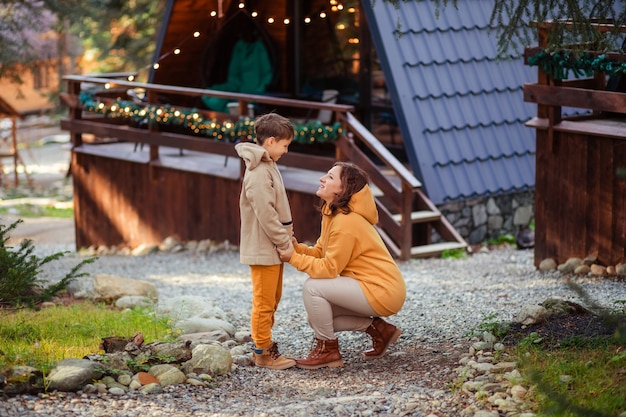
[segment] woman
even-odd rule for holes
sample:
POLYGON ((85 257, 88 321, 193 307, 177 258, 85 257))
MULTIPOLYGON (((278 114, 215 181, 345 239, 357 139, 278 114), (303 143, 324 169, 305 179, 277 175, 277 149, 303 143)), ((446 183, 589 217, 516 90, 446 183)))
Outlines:
POLYGON ((323 367, 339 367, 343 365, 335 332, 348 331, 364 331, 372 337, 373 348, 363 353, 366 359, 382 358, 389 346, 397 340, 401 333, 400 329, 380 318, 397 313, 403 305, 406 294, 406 287, 401 273, 374 226, 378 221, 378 213, 370 187, 367 173, 353 163, 337 162, 320 180, 320 186, 316 193, 321 199, 321 234, 314 247, 295 242, 288 249, 279 251, 282 260, 289 263, 311 277, 304 283, 303 297, 309 323, 315 333, 316 345, 306 359, 296 359, 297 367, 308 369, 317 369, 323 367))

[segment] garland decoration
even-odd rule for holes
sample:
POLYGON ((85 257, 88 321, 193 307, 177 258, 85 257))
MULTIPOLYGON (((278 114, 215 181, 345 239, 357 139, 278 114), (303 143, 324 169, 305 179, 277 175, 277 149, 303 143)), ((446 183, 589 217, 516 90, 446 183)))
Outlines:
MULTIPOLYGON (((145 127, 157 125, 180 126, 192 134, 232 143, 242 140, 249 141, 254 141, 254 120, 249 118, 242 118, 235 121, 220 121, 216 119, 205 119, 197 109, 182 109, 169 105, 140 105, 132 101, 118 99, 108 103, 98 100, 92 93, 81 92, 79 98, 84 110, 94 113, 101 114, 109 118, 116 118, 131 121, 138 127, 145 127)), ((325 125, 318 120, 312 120, 305 123, 293 123, 295 132, 293 142, 301 144, 311 144, 335 141, 342 130, 341 123, 337 122, 330 126, 325 125)))
POLYGON ((614 76, 626 73, 626 62, 612 61, 604 54, 594 56, 588 52, 583 52, 579 54, 568 51, 563 51, 551 53, 543 50, 528 59, 529 66, 538 66, 544 71, 554 78, 560 80, 567 79, 571 70, 576 78, 583 76, 590 77, 595 72, 605 72, 607 76, 614 76))

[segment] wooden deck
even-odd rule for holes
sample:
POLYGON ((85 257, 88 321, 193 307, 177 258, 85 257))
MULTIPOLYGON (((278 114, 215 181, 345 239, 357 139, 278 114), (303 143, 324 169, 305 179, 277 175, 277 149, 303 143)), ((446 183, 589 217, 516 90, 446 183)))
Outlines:
MULTIPOLYGON (((172 236, 182 241, 210 239, 239 244, 239 229, 233 225, 239 225, 239 196, 242 161, 236 156, 225 156, 168 147, 159 147, 159 160, 151 162, 149 147, 136 146, 132 143, 85 144, 74 148, 72 154, 72 170, 74 185, 78 192, 74 193, 77 224, 76 231, 77 247, 126 245, 133 248, 141 244, 159 244, 164 237, 172 236), (80 192, 80 190, 99 190, 95 193, 80 192), (179 216, 187 217, 186 221, 180 221, 179 216)), ((293 214, 297 237, 303 241, 314 241, 319 233, 319 214, 316 210, 319 199, 315 195, 322 172, 279 165, 290 200, 296 209, 293 214)))

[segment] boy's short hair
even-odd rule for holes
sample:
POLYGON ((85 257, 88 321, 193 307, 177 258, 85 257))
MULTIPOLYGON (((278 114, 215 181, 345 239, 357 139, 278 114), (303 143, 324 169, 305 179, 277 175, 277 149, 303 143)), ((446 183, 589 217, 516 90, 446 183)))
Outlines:
POLYGON ((254 123, 254 129, 257 143, 262 145, 265 140, 270 137, 274 137, 278 140, 286 140, 294 138, 294 128, 291 122, 287 118, 275 113, 268 113, 258 117, 254 123))

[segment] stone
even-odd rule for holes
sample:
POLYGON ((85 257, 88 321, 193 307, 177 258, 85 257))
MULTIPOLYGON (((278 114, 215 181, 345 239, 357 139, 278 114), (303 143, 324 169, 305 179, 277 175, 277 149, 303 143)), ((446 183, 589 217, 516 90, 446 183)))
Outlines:
POLYGON ((122 374, 117 378, 117 382, 125 386, 129 386, 129 385, 132 380, 132 376, 128 374, 122 374))
POLYGON ((189 295, 168 298, 162 302, 158 307, 158 314, 166 316, 175 320, 181 320, 190 318, 201 314, 206 311, 207 305, 211 305, 213 302, 205 297, 189 295))
POLYGON ((590 267, 590 272, 593 276, 594 275, 602 276, 606 274, 606 267, 598 264, 592 264, 590 267))
POLYGON ((502 373, 509 372, 515 369, 517 365, 513 362, 498 362, 500 363, 495 364, 492 369, 492 373, 502 373))
POLYGON ((181 245, 181 244, 176 238, 172 236, 167 236, 158 247, 160 251, 165 252, 169 252, 176 247, 181 245))
POLYGON ((108 390, 108 391, 111 395, 115 395, 120 396, 125 394, 126 392, 125 390, 119 387, 113 387, 108 390))
POLYGON ((579 275, 585 275, 589 274, 591 269, 590 268, 588 265, 583 264, 581 265, 580 265, 574 269, 574 274, 579 275))
POLYGON ((555 260, 551 258, 546 258, 540 262, 538 269, 543 272, 545 272, 552 271, 557 269, 557 264, 555 260))
POLYGON ((50 372, 47 378, 47 382, 50 390, 67 391, 76 391, 88 383, 90 383, 102 377, 101 366, 99 363, 84 359, 69 358, 57 363, 50 372))
POLYGON ((230 335, 222 329, 209 332, 193 333, 188 333, 182 334, 177 338, 182 341, 190 341, 192 347, 200 344, 204 344, 214 342, 226 342, 230 339, 230 335))
POLYGON ((473 417, 498 417, 499 415, 500 414, 496 411, 483 410, 479 410, 474 413, 473 417))
POLYGON ((223 375, 228 373, 231 369, 233 361, 229 351, 226 349, 218 345, 203 344, 196 346, 193 350, 193 354, 191 359, 183 364, 182 368, 185 373, 206 373, 210 375, 223 375))
POLYGON ((161 364, 159 365, 155 365, 150 368, 149 373, 158 379, 160 385, 164 386, 180 384, 185 382, 186 378, 185 374, 175 366, 167 364, 161 364))
POLYGON ((147 244, 140 244, 139 246, 131 250, 130 254, 132 255, 130 256, 145 256, 155 252, 158 252, 158 247, 157 245, 147 244))
POLYGON ((150 282, 125 278, 107 274, 97 274, 94 278, 94 300, 113 301, 128 295, 133 295, 144 296, 153 300, 158 299, 158 293, 156 287, 150 282))
POLYGON ((520 323, 523 325, 527 325, 539 323, 544 321, 547 317, 548 313, 545 307, 538 305, 526 305, 528 306, 523 306, 519 313, 515 316, 514 320, 518 323, 520 323))
POLYGON ((569 273, 573 273, 575 269, 579 266, 583 264, 583 260, 579 258, 573 257, 574 258, 569 258, 565 263, 560 265, 557 267, 558 271, 565 274, 569 273))
POLYGON ((513 219, 513 223, 515 227, 524 226, 529 225, 533 215, 533 209, 532 205, 525 205, 516 208, 514 212, 513 219))
POLYGON ((154 376, 149 373, 145 372, 140 372, 136 374, 137 380, 141 385, 146 385, 154 383, 158 384, 159 380, 154 376))
POLYGON ((541 306, 545 307, 549 316, 553 315, 568 314, 585 314, 591 312, 581 305, 571 301, 557 298, 549 298, 540 303, 541 306))
POLYGON ((521 399, 525 397, 528 391, 526 388, 520 385, 515 385, 511 387, 511 395, 515 398, 519 398, 521 399))
POLYGON ((175 327, 185 333, 201 333, 212 332, 218 330, 222 330, 231 335, 235 333, 235 327, 230 323, 221 319, 213 318, 192 317, 188 319, 179 321, 175 325, 175 327))
POLYGON ((163 388, 160 384, 152 383, 142 387, 139 391, 144 394, 158 394, 163 392, 163 388))

